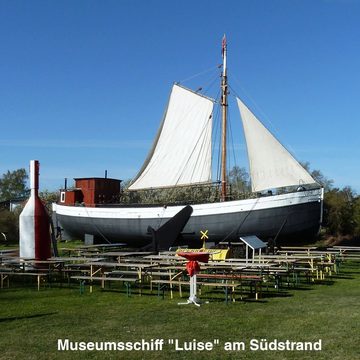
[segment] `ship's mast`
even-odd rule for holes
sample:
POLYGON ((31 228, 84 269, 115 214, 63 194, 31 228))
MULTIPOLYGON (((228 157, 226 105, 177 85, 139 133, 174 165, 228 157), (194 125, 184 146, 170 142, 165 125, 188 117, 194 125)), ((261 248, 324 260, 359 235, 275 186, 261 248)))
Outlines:
POLYGON ((226 160, 227 156, 226 152, 227 120, 228 103, 227 100, 228 89, 227 80, 227 47, 225 34, 222 40, 222 51, 223 63, 221 79, 221 96, 222 118, 222 141, 221 170, 221 201, 226 201, 227 193, 226 160))

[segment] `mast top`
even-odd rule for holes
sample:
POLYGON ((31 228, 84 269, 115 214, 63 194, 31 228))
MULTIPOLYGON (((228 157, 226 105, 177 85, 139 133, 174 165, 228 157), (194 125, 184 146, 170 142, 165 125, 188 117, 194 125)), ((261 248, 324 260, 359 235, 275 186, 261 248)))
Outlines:
POLYGON ((227 44, 226 35, 224 34, 222 41, 222 48, 223 66, 223 72, 222 76, 227 76, 227 44))

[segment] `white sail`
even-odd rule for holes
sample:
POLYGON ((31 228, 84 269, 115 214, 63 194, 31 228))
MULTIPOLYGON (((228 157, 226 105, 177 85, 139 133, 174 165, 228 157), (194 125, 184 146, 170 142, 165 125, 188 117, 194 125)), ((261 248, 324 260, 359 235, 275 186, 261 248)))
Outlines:
POLYGON ((129 188, 133 190, 175 186, 209 182, 211 179, 211 151, 212 121, 213 101, 203 96, 177 85, 173 85, 167 110, 159 131, 154 143, 153 147, 139 173, 129 188))
POLYGON ((240 99, 237 98, 238 105, 242 119, 248 154, 250 167, 250 174, 252 185, 252 190, 256 192, 268 189, 305 184, 317 183, 311 176, 285 148, 255 116, 240 99))

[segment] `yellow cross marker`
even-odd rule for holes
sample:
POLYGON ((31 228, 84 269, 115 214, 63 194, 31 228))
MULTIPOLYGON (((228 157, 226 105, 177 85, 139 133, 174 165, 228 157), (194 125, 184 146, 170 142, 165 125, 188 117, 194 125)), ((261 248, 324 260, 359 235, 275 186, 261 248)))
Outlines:
POLYGON ((204 230, 206 231, 200 231, 201 235, 201 240, 205 240, 209 238, 208 234, 208 230, 204 230))

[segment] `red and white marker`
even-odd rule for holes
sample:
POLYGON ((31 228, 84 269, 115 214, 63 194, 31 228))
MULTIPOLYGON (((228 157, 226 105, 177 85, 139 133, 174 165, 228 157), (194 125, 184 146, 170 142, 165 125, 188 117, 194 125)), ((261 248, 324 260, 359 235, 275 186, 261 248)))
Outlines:
POLYGON ((49 221, 49 215, 38 195, 39 181, 39 161, 35 160, 30 160, 30 181, 31 195, 20 215, 19 222, 20 244, 20 257, 26 259, 45 260, 51 257, 51 243, 49 221))

